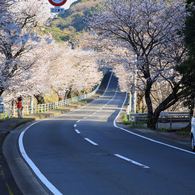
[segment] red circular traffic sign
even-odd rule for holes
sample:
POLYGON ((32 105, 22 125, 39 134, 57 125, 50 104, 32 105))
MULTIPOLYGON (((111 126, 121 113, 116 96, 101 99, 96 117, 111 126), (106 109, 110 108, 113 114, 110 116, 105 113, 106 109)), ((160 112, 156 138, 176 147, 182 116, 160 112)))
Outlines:
POLYGON ((65 4, 67 0, 49 0, 50 4, 52 4, 54 6, 61 6, 65 4))

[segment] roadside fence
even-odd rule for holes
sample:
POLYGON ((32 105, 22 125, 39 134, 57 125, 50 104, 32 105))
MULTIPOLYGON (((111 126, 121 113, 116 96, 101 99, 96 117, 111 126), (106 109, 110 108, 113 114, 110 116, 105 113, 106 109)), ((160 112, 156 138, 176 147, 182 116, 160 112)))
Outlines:
MULTIPOLYGON (((171 131, 173 127, 173 123, 189 123, 190 121, 191 120, 189 111, 165 111, 161 112, 157 123, 156 126, 157 130, 160 123, 161 124, 169 123, 169 127, 171 131)), ((131 117, 131 121, 135 124, 136 127, 140 122, 146 123, 147 119, 147 113, 135 113, 137 114, 132 114, 128 115, 127 113, 129 120, 131 117)))
MULTIPOLYGON (((94 95, 97 91, 98 90, 101 83, 100 81, 100 83, 96 88, 95 90, 90 93, 63 100, 57 102, 51 103, 41 104, 23 105, 22 115, 28 115, 32 114, 41 113, 51 110, 57 109, 64 106, 77 102, 90 97, 94 95)), ((16 117, 17 115, 17 106, 10 107, 12 106, 8 105, 4 105, 3 113, 0 113, 1 118, 10 118, 11 116, 16 117)))

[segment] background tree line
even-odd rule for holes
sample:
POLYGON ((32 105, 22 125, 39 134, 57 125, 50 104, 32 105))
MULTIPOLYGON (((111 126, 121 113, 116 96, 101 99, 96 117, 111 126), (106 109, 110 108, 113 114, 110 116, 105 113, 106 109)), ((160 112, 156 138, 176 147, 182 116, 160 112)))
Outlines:
POLYGON ((76 39, 78 39, 81 34, 85 33, 85 27, 84 18, 92 15, 94 11, 99 11, 102 6, 101 4, 102 0, 78 0, 71 5, 71 7, 62 14, 59 14, 58 16, 48 20, 47 25, 48 23, 48 27, 47 30, 52 33, 53 37, 59 42, 64 41, 69 41, 76 42, 75 38, 76 39))

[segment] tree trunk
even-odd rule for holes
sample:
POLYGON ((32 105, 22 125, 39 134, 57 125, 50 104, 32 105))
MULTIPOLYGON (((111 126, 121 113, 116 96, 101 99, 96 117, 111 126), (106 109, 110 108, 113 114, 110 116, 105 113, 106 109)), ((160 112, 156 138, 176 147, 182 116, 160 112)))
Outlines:
POLYGON ((72 96, 72 88, 70 88, 70 89, 67 93, 67 98, 71 98, 72 96))
POLYGON ((151 100, 150 95, 152 84, 152 83, 151 79, 148 79, 147 82, 145 93, 145 99, 147 106, 148 110, 147 123, 147 127, 151 129, 155 129, 155 124, 153 120, 153 109, 151 100))
POLYGON ((36 97, 37 103, 38 104, 44 104, 45 103, 44 96, 40 94, 38 95, 34 95, 35 99, 36 97))
POLYGON ((2 87, 0 87, 0 98, 2 94, 4 92, 4 88, 2 87))
POLYGON ((142 113, 142 102, 144 95, 144 93, 138 93, 137 96, 137 109, 136 107, 137 111, 135 112, 139 113, 142 113))
POLYGON ((173 105, 178 101, 182 94, 182 92, 178 93, 177 93, 179 90, 179 84, 177 84, 173 89, 172 93, 162 102, 159 105, 155 110, 153 118, 153 123, 155 123, 156 124, 158 120, 160 113, 161 112, 167 109, 173 105))
POLYGON ((13 99, 11 102, 10 115, 10 117, 13 117, 14 112, 14 108, 15 102, 13 99))
POLYGON ((153 113, 152 105, 150 97, 150 92, 151 86, 150 88, 150 83, 147 82, 147 89, 145 94, 147 106, 148 108, 148 112, 147 127, 153 129, 155 129, 155 126, 158 121, 159 116, 161 112, 167 109, 176 103, 182 96, 182 91, 178 93, 179 89, 179 83, 177 83, 173 89, 172 93, 164 100, 159 105, 155 110, 153 113))

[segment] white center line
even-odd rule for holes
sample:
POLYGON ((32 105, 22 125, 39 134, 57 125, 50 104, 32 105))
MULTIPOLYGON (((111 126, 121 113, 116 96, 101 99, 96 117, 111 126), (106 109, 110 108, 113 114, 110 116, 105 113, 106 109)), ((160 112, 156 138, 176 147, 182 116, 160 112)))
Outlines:
POLYGON ((98 144, 87 138, 84 138, 84 139, 94 145, 98 145, 98 144))
POLYGON ((80 131, 76 129, 75 130, 79 135, 80 133, 80 131))
POLYGON ((139 166, 145 168, 151 168, 147 166, 135 161, 130 159, 118 154, 113 154, 116 156, 131 163, 139 166))
POLYGON ((74 127, 78 126, 76 125, 78 124, 74 124, 74 127))
POLYGON ((76 122, 79 123, 81 121, 79 120, 76 122))

